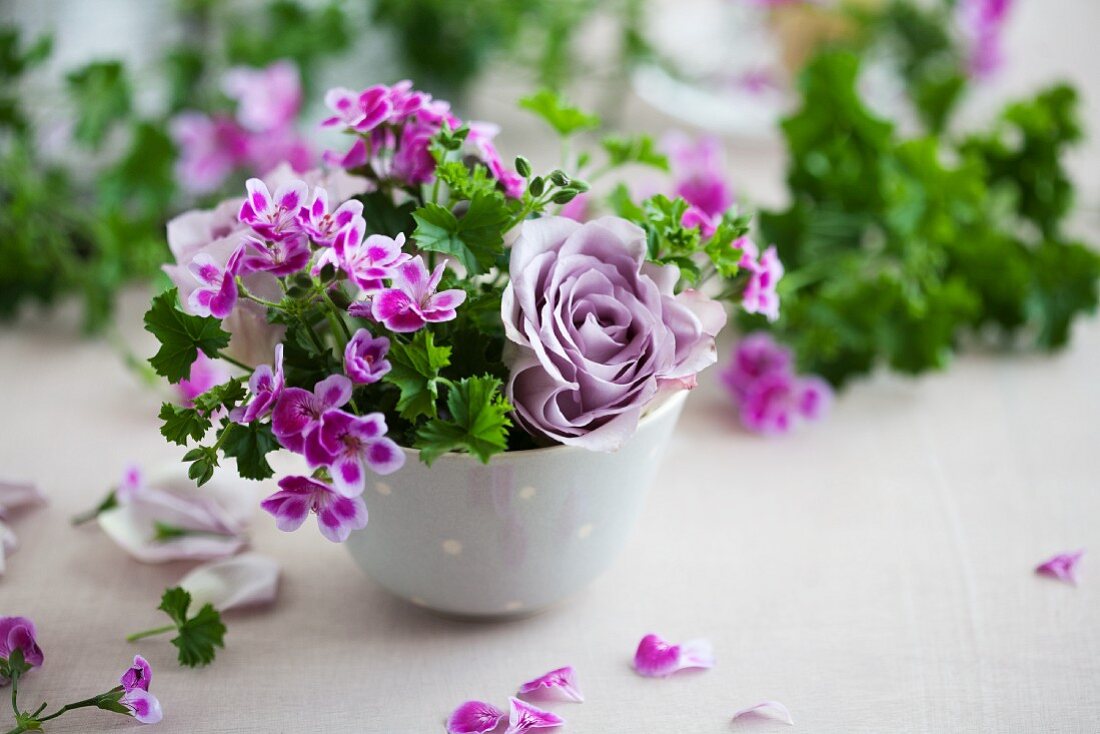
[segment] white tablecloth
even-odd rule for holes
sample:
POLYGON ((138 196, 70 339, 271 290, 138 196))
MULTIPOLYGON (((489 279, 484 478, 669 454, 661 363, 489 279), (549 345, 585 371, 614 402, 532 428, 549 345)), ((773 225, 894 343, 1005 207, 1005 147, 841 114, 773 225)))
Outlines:
MULTIPOLYGON (((157 433, 153 419, 160 396, 140 387, 104 343, 72 341, 69 322, 59 317, 46 326, 0 332, 0 464, 3 476, 34 478, 51 498, 50 505, 13 523, 23 544, 0 583, 0 613, 24 614, 37 621, 48 664, 25 680, 22 701, 57 703, 109 688, 134 651, 141 651, 155 666, 154 690, 167 710, 161 734, 208 732, 436 732, 452 706, 470 697, 503 702, 520 682, 560 665, 576 666, 588 701, 559 707, 573 732, 731 732, 730 714, 763 698, 786 702, 801 732, 1096 732, 1100 730, 1100 455, 1098 441, 1100 322, 1082 324, 1073 350, 1057 356, 969 354, 944 374, 911 381, 882 375, 842 395, 827 422, 784 439, 766 440, 742 433, 711 372, 691 399, 636 534, 621 560, 585 594, 541 616, 505 624, 472 624, 444 620, 393 599, 360 574, 344 551, 312 530, 282 535, 262 513, 254 522, 254 547, 281 560, 285 572, 278 604, 271 610, 228 614, 227 646, 210 668, 179 670, 166 638, 127 645, 124 634, 159 623, 158 594, 186 571, 186 565, 151 567, 131 561, 95 528, 71 529, 68 516, 91 505, 131 459, 152 466, 179 456, 157 433), (715 670, 660 681, 640 679, 628 667, 635 644, 649 630, 675 640, 704 635, 714 641, 719 661, 715 670), (1032 575, 1032 567, 1050 553, 1088 547, 1079 589, 1032 575)), ((127 726, 103 712, 76 712, 59 721, 53 732, 91 732, 127 726)), ((147 349, 139 328, 144 295, 135 291, 125 300, 124 335, 147 349)), ((780 731, 782 725, 754 724, 745 731, 780 731)))

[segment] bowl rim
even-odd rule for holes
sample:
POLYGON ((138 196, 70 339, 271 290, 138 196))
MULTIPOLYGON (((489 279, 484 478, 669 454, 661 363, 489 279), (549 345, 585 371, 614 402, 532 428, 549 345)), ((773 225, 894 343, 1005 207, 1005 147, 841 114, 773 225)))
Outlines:
MULTIPOLYGON (((432 470, 443 461, 472 462, 479 466, 490 466, 506 462, 521 461, 534 456, 545 457, 554 454, 564 454, 568 452, 599 453, 613 455, 624 447, 608 452, 596 452, 580 446, 560 444, 550 446, 514 451, 508 451, 493 455, 487 465, 468 452, 448 452, 439 456, 431 465, 432 470)), ((643 414, 639 421, 637 429, 628 442, 636 440, 637 434, 683 404, 691 389, 681 389, 663 398, 658 397, 654 402, 660 403, 643 414)), ((401 446, 401 450, 406 454, 408 460, 414 460, 420 463, 420 449, 401 446)))

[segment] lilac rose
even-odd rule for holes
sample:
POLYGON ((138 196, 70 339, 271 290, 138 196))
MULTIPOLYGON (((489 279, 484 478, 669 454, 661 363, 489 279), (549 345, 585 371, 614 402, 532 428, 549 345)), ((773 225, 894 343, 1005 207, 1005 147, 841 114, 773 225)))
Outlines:
POLYGON ((716 361, 714 337, 727 321, 722 306, 692 289, 674 295, 680 269, 646 262, 646 237, 642 229, 623 219, 608 216, 582 224, 561 216, 525 221, 513 247, 510 264, 511 281, 502 297, 502 317, 510 344, 506 356, 511 372, 507 391, 519 422, 531 433, 560 443, 604 451, 617 450, 633 433, 644 410, 663 387, 692 387, 697 373, 716 361))

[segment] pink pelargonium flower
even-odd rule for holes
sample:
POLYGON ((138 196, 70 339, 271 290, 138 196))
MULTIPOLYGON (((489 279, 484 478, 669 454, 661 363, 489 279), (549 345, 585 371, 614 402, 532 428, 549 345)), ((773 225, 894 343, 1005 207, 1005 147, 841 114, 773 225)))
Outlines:
POLYGON ((345 497, 333 490, 330 485, 305 476, 288 476, 279 481, 280 490, 261 502, 262 508, 275 517, 278 529, 289 532, 299 528, 311 512, 317 515, 318 526, 323 536, 332 542, 343 543, 352 530, 365 528, 368 521, 367 509, 363 497, 345 497))
POLYGON ((329 410, 321 418, 318 427, 306 436, 304 452, 311 469, 323 466, 329 467, 336 492, 346 497, 355 497, 363 492, 365 485, 365 470, 369 469, 380 475, 392 474, 404 465, 405 455, 394 441, 385 436, 387 430, 384 415, 379 412, 358 416, 339 410, 329 410))
POLYGON ((227 71, 223 79, 223 89, 227 96, 239 102, 236 117, 244 127, 254 132, 262 133, 283 129, 293 124, 302 103, 302 92, 299 71, 293 62, 279 59, 265 68, 236 67, 227 71))
POLYGON ((510 708, 508 724, 505 734, 519 734, 538 729, 554 728, 565 724, 564 719, 551 712, 540 709, 513 696, 510 700, 510 708))
POLYGON ((301 230, 298 220, 299 210, 305 205, 308 188, 305 182, 298 179, 294 179, 280 185, 272 197, 265 183, 258 178, 250 178, 246 183, 247 197, 240 210, 238 216, 240 221, 247 224, 258 234, 268 239, 279 240, 298 235, 301 230))
POLYGON ((749 278, 742 296, 742 308, 748 313, 761 313, 770 321, 776 321, 779 317, 780 300, 776 290, 779 280, 784 276, 784 269, 774 245, 770 246, 760 255, 757 245, 748 236, 737 239, 731 246, 742 250, 742 255, 739 266, 748 272, 749 278))
MULTIPOLYGON (((39 667, 43 664, 44 658, 43 652, 37 643, 35 625, 30 619, 19 616, 1 616, 0 621, 0 661, 5 664, 0 670, 5 670, 13 652, 17 650, 21 653, 24 663, 31 668, 39 667)), ((0 673, 0 686, 5 685, 10 682, 10 677, 0 673)))
POLYGON ((1084 549, 1072 552, 1060 553, 1045 561, 1035 568, 1037 574, 1049 576, 1076 586, 1078 581, 1077 567, 1085 552, 1084 549))
POLYGON ((180 150, 180 156, 175 167, 176 179, 186 191, 196 194, 204 194, 216 190, 232 172, 246 163, 249 156, 249 134, 230 118, 225 116, 210 117, 199 112, 183 112, 172 119, 169 124, 169 134, 180 150))
POLYGON ((511 198, 521 198, 526 190, 526 181, 522 176, 506 167, 492 140, 499 133, 499 127, 490 123, 472 122, 466 144, 472 148, 485 164, 493 176, 500 184, 507 196, 511 198))
POLYGON ((686 228, 698 228, 703 237, 709 237, 714 234, 722 220, 722 214, 711 215, 701 208, 693 205, 688 208, 684 213, 681 219, 682 226, 686 228))
POLYGON ((394 178, 407 184, 414 185, 428 183, 433 180, 436 166, 435 158, 431 153, 430 145, 433 138, 439 131, 439 125, 422 122, 411 122, 402 129, 396 152, 393 157, 391 173, 394 178))
POLYGON ((491 704, 480 701, 466 701, 458 706, 452 713, 446 723, 447 734, 487 734, 496 730, 506 715, 504 711, 491 704))
POLYGON ((137 721, 144 724, 154 724, 160 722, 163 718, 163 712, 159 700, 149 691, 152 675, 151 668, 146 660, 141 655, 136 655, 130 668, 121 676, 120 680, 123 690, 120 701, 137 721))
POLYGON ((193 258, 188 268, 190 273, 200 285, 191 292, 188 301, 191 311, 197 315, 225 319, 232 313, 237 303, 239 292, 235 277, 243 270, 241 262, 246 248, 242 246, 233 251, 223 269, 209 253, 201 252, 193 258))
POLYGON ((307 237, 302 232, 282 239, 266 240, 249 235, 243 238, 245 250, 241 263, 243 272, 268 272, 277 277, 286 277, 302 270, 309 264, 312 254, 307 237))
POLYGON ((389 121, 395 124, 400 124, 423 109, 432 100, 427 93, 415 90, 410 80, 403 80, 391 86, 388 94, 393 110, 389 121))
POLYGON ((963 34, 970 42, 969 56, 967 60, 970 74, 975 78, 984 79, 993 75, 1003 65, 1003 55, 1001 37, 1013 0, 960 0, 956 7, 959 25, 963 34))
POLYGON ((532 700, 563 701, 582 703, 584 698, 577 682, 575 670, 569 665, 552 671, 521 685, 517 692, 532 700))
POLYGON ((645 677, 666 677, 680 670, 691 668, 699 668, 708 669, 714 667, 715 661, 710 642, 703 639, 693 640, 677 645, 668 643, 657 635, 652 633, 646 635, 640 642, 634 657, 634 668, 637 673, 645 677))
POLYGON ((748 430, 767 435, 781 435, 787 433, 801 420, 818 420, 826 413, 831 403, 832 391, 828 383, 817 377, 800 378, 789 373, 773 372, 765 375, 752 384, 739 403, 741 421, 748 430))
POLYGON ((390 89, 384 85, 375 85, 359 93, 340 87, 329 90, 325 96, 325 104, 336 114, 322 121, 322 127, 341 125, 361 133, 369 132, 389 120, 393 110, 393 101, 390 95, 390 89))
POLYGON ((283 364, 283 346, 280 342, 275 348, 274 367, 265 364, 257 367, 249 379, 249 391, 251 398, 248 403, 234 408, 230 413, 230 420, 243 424, 247 424, 265 416, 271 410, 282 393, 285 383, 283 364))
POLYGON ((275 436, 284 447, 298 453, 303 453, 306 436, 318 426, 323 415, 328 411, 345 405, 351 398, 353 385, 350 380, 342 375, 332 375, 316 384, 312 392, 299 388, 284 388, 275 405, 272 415, 272 429, 275 436))
POLYGON ((208 357, 200 350, 191 366, 188 377, 180 381, 176 386, 182 405, 190 408, 193 404, 194 398, 215 386, 226 382, 231 376, 227 364, 220 360, 213 360, 208 357))
POLYGON ((363 166, 369 161, 370 153, 366 141, 362 138, 357 138, 345 153, 330 150, 326 150, 322 156, 322 161, 328 166, 335 168, 351 169, 363 166))
POLYGON ((682 133, 671 133, 664 141, 664 148, 668 151, 675 182, 675 194, 684 198, 697 212, 710 220, 721 217, 733 203, 734 195, 725 178, 724 157, 720 141, 712 136, 693 141, 682 133))
POLYGON ((392 366, 386 358, 390 344, 389 339, 383 336, 374 338, 367 329, 359 329, 347 344, 344 355, 345 372, 355 383, 364 384, 376 383, 391 370, 392 366))
POLYGON ((776 342, 770 334, 762 331, 752 333, 743 338, 735 347, 730 364, 720 372, 720 379, 737 401, 744 399, 756 383, 764 376, 771 373, 792 374, 793 366, 793 357, 790 350, 776 342))
POLYGON ((337 233, 348 225, 357 217, 361 217, 363 210, 362 201, 350 199, 342 203, 333 211, 329 211, 328 191, 318 186, 314 191, 313 198, 309 205, 300 210, 298 217, 302 229, 318 246, 328 246, 332 245, 337 233))
POLYGON ((400 333, 414 332, 431 322, 444 322, 456 318, 456 308, 466 300, 466 292, 460 289, 452 289, 437 293, 437 289, 446 266, 441 262, 430 275, 422 257, 418 255, 411 260, 398 266, 392 278, 392 287, 382 291, 372 300, 372 317, 392 331, 400 333))
POLYGON ((404 233, 399 233, 396 239, 378 234, 371 235, 364 240, 366 224, 362 216, 355 216, 335 237, 331 248, 323 252, 315 264, 316 271, 331 263, 347 274, 348 278, 365 293, 373 293, 384 288, 384 280, 393 277, 395 267, 409 260, 412 256, 402 251, 405 241, 404 233))

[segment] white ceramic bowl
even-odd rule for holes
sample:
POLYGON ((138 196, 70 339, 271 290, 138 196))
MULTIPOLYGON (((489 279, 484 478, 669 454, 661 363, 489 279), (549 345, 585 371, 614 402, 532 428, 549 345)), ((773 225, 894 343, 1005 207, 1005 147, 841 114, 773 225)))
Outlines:
POLYGON ((355 560, 369 576, 396 595, 422 607, 455 616, 493 618, 531 614, 577 592, 606 570, 622 549, 634 525, 683 406, 687 391, 675 394, 641 420, 635 436, 617 453, 600 453, 574 447, 561 446, 497 455, 486 466, 467 454, 446 454, 428 468, 411 449, 403 469, 389 477, 373 477, 366 492, 370 524, 350 536, 346 545, 355 560))

